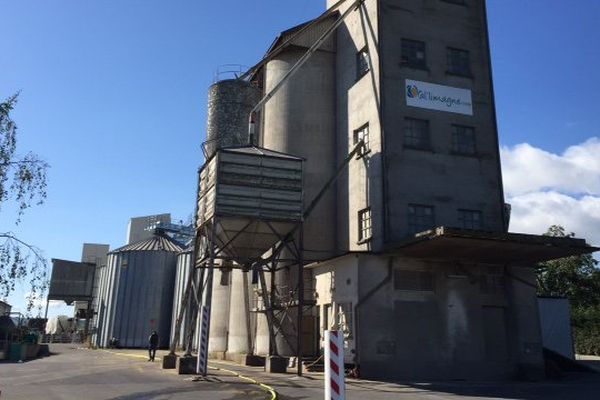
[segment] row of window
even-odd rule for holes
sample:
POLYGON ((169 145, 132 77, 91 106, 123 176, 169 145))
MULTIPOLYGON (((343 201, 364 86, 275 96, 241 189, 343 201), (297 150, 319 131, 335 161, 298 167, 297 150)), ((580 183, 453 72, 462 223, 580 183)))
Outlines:
MULTIPOLYGON (((423 150, 431 150, 431 138, 428 120, 412 118, 406 117, 404 123, 404 147, 423 150)), ((451 125, 452 143, 452 152, 456 154, 467 155, 476 155, 476 141, 474 127, 459 125, 451 125)), ((370 150, 369 143, 369 125, 368 123, 353 131, 353 142, 355 146, 362 140, 364 144, 360 154, 364 155, 370 150)))
MULTIPOLYGON (((436 225, 434 207, 428 205, 408 204, 408 233, 413 234, 425 231, 434 228, 436 225)), ((478 210, 458 209, 458 226, 464 229, 478 230, 482 230, 482 212, 478 210)), ((372 238, 372 219, 371 210, 369 207, 358 211, 358 234, 359 242, 363 242, 372 238)))
MULTIPOLYGON (((406 117, 404 125, 404 146, 410 148, 425 150, 431 150, 431 138, 428 120, 412 118, 406 117)), ((472 155, 476 155, 476 141, 474 127, 453 124, 451 125, 452 145, 452 152, 457 154, 472 155)))
MULTIPOLYGON (((401 39, 401 64, 412 68, 424 69, 428 69, 426 53, 426 46, 425 42, 411 39, 401 39)), ((470 55, 469 50, 460 49, 451 47, 447 47, 446 51, 447 67, 447 73, 468 77, 472 76, 471 70, 470 55)), ((358 52, 356 56, 356 80, 368 73, 371 67, 368 49, 365 47, 358 52)))

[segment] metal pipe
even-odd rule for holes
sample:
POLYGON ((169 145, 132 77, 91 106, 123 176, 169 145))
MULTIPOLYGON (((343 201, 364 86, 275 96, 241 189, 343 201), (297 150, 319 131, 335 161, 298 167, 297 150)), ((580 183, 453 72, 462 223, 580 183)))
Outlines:
POLYGON ((351 7, 348 8, 332 26, 327 29, 307 51, 292 67, 281 79, 270 92, 261 99, 250 112, 249 117, 249 135, 255 135, 254 113, 262 108, 278 91, 287 81, 292 76, 298 71, 300 67, 304 65, 306 61, 310 58, 329 37, 342 23, 347 16, 353 11, 355 11, 364 0, 356 0, 351 7))

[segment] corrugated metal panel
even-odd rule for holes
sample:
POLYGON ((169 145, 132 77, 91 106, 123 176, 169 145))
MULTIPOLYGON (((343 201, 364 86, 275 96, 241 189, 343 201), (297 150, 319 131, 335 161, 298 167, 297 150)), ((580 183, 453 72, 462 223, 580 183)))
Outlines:
POLYGON ((184 348, 187 339, 185 335, 189 327, 191 316, 190 310, 191 306, 189 301, 184 304, 182 304, 184 294, 191 270, 192 260, 191 262, 193 248, 189 248, 178 255, 175 282, 174 288, 173 307, 171 323, 171 332, 170 336, 171 340, 175 339, 175 330, 176 320, 183 305, 185 309, 178 339, 179 347, 184 348))
POLYGON ((161 347, 168 347, 171 318, 175 272, 177 253, 170 249, 149 251, 143 245, 141 250, 136 251, 128 250, 117 251, 109 254, 108 265, 103 273, 100 304, 101 322, 99 344, 105 347, 113 336, 117 338, 123 347, 147 347, 147 339, 153 329, 158 332, 161 347))
POLYGON ((160 236, 156 235, 151 238, 147 239, 115 249, 110 254, 121 252, 132 251, 163 251, 179 253, 183 250, 180 245, 168 237, 164 236, 160 236))
POLYGON ((218 216, 220 224, 216 229, 217 240, 224 244, 235 238, 224 251, 241 263, 257 258, 289 232, 297 222, 302 220, 303 205, 302 166, 303 160, 298 157, 252 146, 242 148, 224 149, 219 151, 203 168, 200 174, 200 193, 198 204, 197 226, 207 226, 213 216, 218 216), (242 234, 237 233, 245 228, 242 234))
POLYGON ((91 299, 93 292, 94 277, 96 266, 95 264, 78 262, 56 259, 52 259, 53 264, 48 296, 48 300, 63 300, 69 303, 76 300, 84 300, 91 299))

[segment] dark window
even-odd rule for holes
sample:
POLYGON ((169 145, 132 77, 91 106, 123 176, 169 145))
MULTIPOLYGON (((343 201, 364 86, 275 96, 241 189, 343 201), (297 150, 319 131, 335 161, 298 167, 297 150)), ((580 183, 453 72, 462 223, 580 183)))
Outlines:
POLYGON ((358 235, 359 233, 359 241, 365 241, 371 239, 372 235, 372 229, 371 208, 366 208, 358 212, 359 230, 358 235))
POLYGON ((412 67, 426 69, 426 62, 425 43, 421 41, 412 40, 408 39, 402 39, 401 46, 401 60, 402 64, 412 67))
POLYGON ((482 229, 482 215, 481 211, 475 210, 468 210, 462 209, 458 211, 458 217, 461 228, 467 229, 478 230, 482 229))
POLYGON ((460 75, 465 76, 471 76, 470 61, 469 51, 453 48, 447 48, 447 71, 452 74, 460 75))
POLYGON ((394 290, 401 290, 424 291, 433 291, 434 289, 433 273, 426 271, 417 271, 395 270, 394 273, 394 290))
POLYGON ((366 47, 360 51, 356 55, 356 79, 359 79, 367 73, 370 69, 370 59, 368 50, 366 47))
POLYGON ((430 229, 435 226, 435 222, 434 209, 432 206, 409 204, 408 207, 408 229, 409 233, 413 234, 425 231, 430 229))
POLYGON ((452 127, 452 140, 453 152, 460 154, 469 155, 474 155, 476 152, 475 137, 474 128, 466 126, 454 125, 452 127))
POLYGON ((369 140, 369 124, 367 123, 360 128, 354 131, 353 134, 353 142, 355 146, 360 140, 363 140, 364 144, 364 145, 363 149, 359 151, 359 155, 363 155, 370 151, 369 140))
POLYGON ((405 118, 404 125, 404 146, 407 147, 419 149, 430 149, 429 130, 429 122, 425 120, 410 118, 405 118))

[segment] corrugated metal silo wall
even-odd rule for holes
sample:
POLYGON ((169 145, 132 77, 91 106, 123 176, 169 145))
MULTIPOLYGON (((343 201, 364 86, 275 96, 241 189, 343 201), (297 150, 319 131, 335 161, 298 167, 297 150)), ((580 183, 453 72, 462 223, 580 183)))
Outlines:
POLYGON ((207 141, 206 148, 209 158, 218 148, 244 145, 248 144, 248 129, 249 113, 261 98, 260 90, 252 84, 241 80, 231 79, 221 81, 214 84, 209 88, 207 124, 207 141))
POLYGON ((100 345, 106 347, 110 338, 116 337, 122 347, 146 347, 148 337, 154 329, 159 333, 159 347, 167 347, 169 343, 175 273, 177 258, 177 254, 172 252, 158 251, 128 251, 121 253, 113 253, 109 255, 108 266, 107 287, 106 294, 103 299, 105 304, 103 315, 103 324, 100 345))
POLYGON ((170 336, 171 340, 175 339, 175 333, 176 323, 181 307, 184 306, 184 312, 177 342, 178 342, 178 348, 184 348, 187 340, 186 333, 189 328, 191 314, 190 310, 191 306, 189 299, 185 304, 182 304, 184 294, 189 278, 191 270, 191 265, 192 251, 187 251, 177 255, 177 264, 174 289, 173 308, 171 322, 171 332, 170 336))

